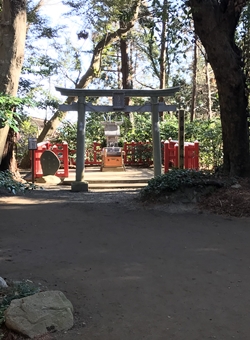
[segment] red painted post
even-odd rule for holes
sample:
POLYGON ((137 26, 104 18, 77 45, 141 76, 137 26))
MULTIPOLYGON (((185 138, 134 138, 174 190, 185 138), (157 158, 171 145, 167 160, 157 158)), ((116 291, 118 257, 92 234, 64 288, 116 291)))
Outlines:
POLYGON ((42 177, 43 175, 42 169, 41 167, 40 158, 42 154, 44 151, 49 149, 49 142, 42 142, 37 144, 37 149, 35 150, 34 157, 34 174, 35 178, 42 177))
POLYGON ((177 142, 174 146, 174 160, 173 158, 174 163, 174 167, 178 168, 179 162, 178 163, 179 159, 178 155, 179 151, 178 148, 178 144, 177 142))
POLYGON ((61 143, 63 144, 59 143, 54 145, 50 143, 47 144, 48 149, 52 150, 57 156, 62 164, 63 164, 63 168, 58 170, 56 173, 56 176, 60 177, 64 177, 64 178, 68 177, 69 170, 68 157, 68 144, 65 142, 61 143))
POLYGON ((189 163, 190 154, 189 145, 188 143, 185 143, 184 148, 184 156, 185 154, 184 161, 184 168, 186 169, 190 168, 189 163))
POLYGON ((85 165, 89 165, 90 164, 89 159, 89 151, 87 147, 86 145, 84 158, 85 160, 85 165))
POLYGON ((95 155, 96 159, 95 157, 96 161, 95 160, 96 164, 96 165, 100 165, 102 164, 101 153, 102 152, 101 148, 101 144, 100 142, 96 142, 95 151, 95 155))
POLYGON ((129 165, 131 166, 132 164, 132 155, 133 151, 131 142, 127 144, 128 150, 127 148, 128 158, 127 160, 129 165))
POLYGON ((69 176, 69 171, 68 156, 68 144, 65 142, 63 142, 63 155, 64 171, 64 176, 67 177, 69 176))
POLYGON ((137 142, 137 144, 139 147, 140 153, 139 164, 144 164, 144 163, 146 160, 143 161, 143 151, 146 150, 145 145, 145 143, 143 142, 137 142))
POLYGON ((132 140, 131 144, 132 150, 132 159, 131 160, 133 165, 135 162, 135 147, 136 143, 132 140))
POLYGON ((167 173, 169 169, 169 161, 170 163, 169 154, 169 150, 170 152, 169 147, 170 145, 169 141, 165 141, 164 144, 164 173, 167 173))
POLYGON ((96 156, 97 148, 97 143, 95 140, 93 143, 93 160, 94 164, 97 164, 97 154, 96 156))
POLYGON ((127 142, 125 141, 123 145, 124 159, 124 164, 127 165, 127 142))
MULTIPOLYGON (((148 166, 152 165, 153 161, 152 163, 152 159, 150 155, 151 154, 152 146, 152 145, 149 140, 145 140, 147 141, 143 144, 146 146, 146 151, 148 152, 148 156, 146 162, 148 166)), ((164 153, 163 150, 162 153, 164 153)), ((163 142, 162 140, 162 142, 161 145, 163 142)))
POLYGON ((199 143, 200 142, 196 141, 194 143, 195 154, 194 163, 194 168, 198 170, 199 168, 199 143))

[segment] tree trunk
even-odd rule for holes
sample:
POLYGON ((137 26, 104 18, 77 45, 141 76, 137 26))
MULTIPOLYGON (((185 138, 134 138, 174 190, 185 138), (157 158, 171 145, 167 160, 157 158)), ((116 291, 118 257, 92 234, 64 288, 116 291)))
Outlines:
POLYGON ((246 78, 246 82, 249 89, 250 85, 250 4, 249 1, 243 13, 242 22, 242 33, 243 31, 241 42, 240 42, 242 50, 243 57, 244 63, 244 74, 246 78))
POLYGON ((9 126, 7 125, 4 127, 0 128, 0 165, 1 165, 3 158, 4 151, 5 145, 7 139, 9 128, 9 126))
POLYGON ((234 36, 244 2, 240 1, 225 1, 216 3, 212 0, 208 1, 190 0, 194 23, 196 32, 200 38, 205 48, 210 63, 214 72, 218 88, 222 128, 224 160, 224 168, 225 172, 233 176, 242 176, 249 175, 249 132, 247 120, 247 100, 245 79, 244 77, 241 53, 234 40, 234 36))
MULTIPOLYGON (((132 71, 128 50, 128 42, 127 35, 123 35, 120 39, 121 62, 122 83, 122 88, 125 89, 132 89, 133 86, 131 73, 132 71)), ((125 112, 126 115, 129 116, 130 121, 132 128, 132 133, 134 133, 135 129, 134 117, 134 113, 125 112)), ((130 101, 130 97, 125 97, 125 105, 129 105, 130 101)), ((124 22, 120 22, 120 28, 124 27, 125 23, 124 22)))
POLYGON ((209 64, 207 60, 207 58, 205 55, 205 69, 206 77, 207 95, 207 116, 208 120, 212 118, 212 106, 211 89, 211 84, 209 68, 209 64))
MULTIPOLYGON (((164 0, 163 2, 162 13, 162 22, 161 35, 160 54, 160 84, 159 88, 161 89, 165 89, 166 87, 166 61, 167 57, 166 52, 166 33, 168 18, 168 14, 167 10, 168 4, 168 0, 164 0)), ((160 116, 162 121, 164 118, 164 112, 159 112, 159 116, 160 116)), ((160 96, 159 101, 160 102, 164 102, 164 98, 160 96)))
POLYGON ((0 171, 4 171, 9 170, 13 173, 16 173, 17 171, 17 164, 15 156, 15 134, 13 129, 9 129, 8 135, 4 147, 3 156, 2 161, 0 165, 0 171))
MULTIPOLYGON (((130 73, 131 71, 129 59, 128 46, 127 36, 121 36, 120 43, 121 59, 121 63, 122 83, 122 88, 125 89, 131 89, 132 87, 131 75, 130 73)), ((130 98, 126 96, 125 101, 125 105, 129 105, 130 98)), ((121 27, 123 26, 122 22, 121 24, 120 22, 121 27)))
MULTIPOLYGON (((37 141, 38 143, 43 142, 47 135, 50 131, 55 131, 58 126, 63 118, 66 116, 67 112, 56 111, 54 115, 52 116, 50 120, 47 121, 44 125, 43 129, 39 135, 37 139, 37 141)), ((69 102, 67 101, 68 104, 71 104, 70 100, 69 102)))
POLYGON ((193 68, 192 87, 192 92, 191 103, 190 116, 190 120, 192 123, 195 117, 195 112, 197 93, 197 68, 198 50, 197 46, 198 42, 197 35, 195 34, 194 48, 193 61, 193 68))
MULTIPOLYGON (((26 35, 26 0, 2 0, 2 10, 0 14, 0 93, 16 96, 17 92, 20 74, 24 56, 25 41, 26 35)), ((5 143, 6 142, 9 130, 8 126, 0 128, 0 164, 4 161, 3 152, 8 159, 8 152, 6 152, 5 143)))

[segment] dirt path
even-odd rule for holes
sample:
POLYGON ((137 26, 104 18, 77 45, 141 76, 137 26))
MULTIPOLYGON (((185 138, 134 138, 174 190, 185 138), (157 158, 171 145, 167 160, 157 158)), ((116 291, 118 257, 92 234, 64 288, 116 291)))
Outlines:
POLYGON ((76 322, 74 328, 66 333, 51 335, 58 340, 172 340, 231 339, 248 340, 250 332, 249 314, 250 294, 249 286, 250 278, 250 219, 229 218, 183 209, 177 212, 181 207, 169 208, 162 206, 143 206, 135 200, 136 192, 74 194, 67 191, 34 192, 25 197, 0 197, 1 230, 0 237, 0 276, 11 279, 29 279, 50 289, 62 290, 74 305, 76 322))

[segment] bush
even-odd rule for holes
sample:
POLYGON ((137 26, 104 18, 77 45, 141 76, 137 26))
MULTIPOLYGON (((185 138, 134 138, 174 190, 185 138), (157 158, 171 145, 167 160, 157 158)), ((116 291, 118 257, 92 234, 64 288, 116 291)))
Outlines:
POLYGON ((32 184, 33 183, 25 182, 23 183, 16 180, 15 179, 15 175, 11 173, 11 172, 7 170, 8 171, 0 171, 0 188, 4 188, 7 191, 15 195, 15 194, 19 193, 23 193, 28 190, 41 189, 41 188, 36 185, 32 184))
POLYGON ((185 133, 186 141, 190 141, 199 140, 199 152, 200 156, 199 158, 200 168, 213 169, 222 165, 223 161, 223 151, 222 134, 221 123, 220 119, 216 119, 212 120, 203 121, 197 120, 191 123, 190 122, 186 123, 185 129, 185 133))
POLYGON ((36 125, 34 125, 29 117, 25 117, 21 122, 19 125, 19 134, 20 138, 18 139, 16 144, 17 146, 17 151, 16 156, 18 164, 20 164, 25 156, 29 153, 28 146, 28 138, 31 137, 36 137, 38 133, 38 129, 36 125))
POLYGON ((150 201, 155 200, 159 198, 167 193, 175 191, 182 187, 188 187, 200 185, 204 182, 204 183, 212 177, 212 173, 208 171, 200 171, 185 169, 173 169, 163 175, 158 176, 149 180, 147 187, 141 189, 140 193, 140 197, 142 201, 146 201, 146 200, 150 201))

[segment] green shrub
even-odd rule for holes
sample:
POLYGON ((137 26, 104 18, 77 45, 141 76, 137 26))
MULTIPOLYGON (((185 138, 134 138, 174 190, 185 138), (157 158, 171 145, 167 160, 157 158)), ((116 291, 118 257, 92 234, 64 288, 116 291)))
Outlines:
POLYGON ((14 195, 18 193, 23 193, 28 190, 41 189, 41 188, 36 185, 32 184, 33 183, 25 182, 23 183, 16 180, 15 181, 15 176, 8 170, 6 171, 0 171, 0 189, 1 187, 3 188, 14 195))
POLYGON ((154 200, 162 196, 167 193, 175 191, 184 186, 189 187, 197 185, 201 185, 201 183, 207 181, 212 175, 212 173, 208 171, 200 171, 185 169, 173 169, 163 175, 158 176, 149 180, 147 187, 143 188, 140 192, 140 196, 141 200, 146 201, 154 200))
POLYGON ((16 156, 18 164, 20 164, 20 163, 25 156, 29 153, 28 146, 28 138, 31 137, 36 137, 38 134, 38 127, 32 123, 31 119, 29 117, 25 117, 24 119, 23 117, 19 125, 19 133, 20 137, 17 141, 16 146, 17 144, 17 151, 16 156))
POLYGON ((189 122, 185 124, 185 137, 186 141, 190 141, 199 140, 199 158, 200 168, 213 169, 223 164, 223 150, 222 135, 221 122, 219 118, 214 120, 207 120, 203 121, 197 120, 193 122, 189 122))

